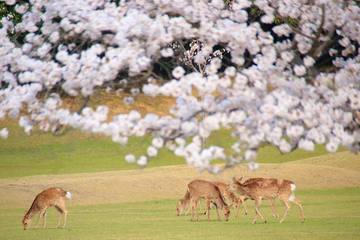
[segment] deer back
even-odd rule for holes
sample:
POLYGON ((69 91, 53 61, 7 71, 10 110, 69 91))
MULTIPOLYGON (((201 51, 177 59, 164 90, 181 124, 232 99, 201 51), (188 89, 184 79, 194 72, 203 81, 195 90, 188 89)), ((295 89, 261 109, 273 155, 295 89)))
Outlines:
POLYGON ((213 183, 208 181, 202 180, 194 180, 188 184, 188 188, 190 195, 191 198, 199 198, 214 199, 219 200, 220 205, 224 205, 227 206, 227 205, 221 193, 221 190, 213 183))

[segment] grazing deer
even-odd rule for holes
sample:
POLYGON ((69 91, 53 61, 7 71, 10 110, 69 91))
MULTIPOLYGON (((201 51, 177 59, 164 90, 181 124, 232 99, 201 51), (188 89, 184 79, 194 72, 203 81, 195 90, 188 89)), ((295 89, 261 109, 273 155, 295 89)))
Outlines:
MULTIPOLYGON (((227 222, 230 214, 229 208, 224 199, 218 187, 213 183, 208 181, 202 180, 192 180, 188 185, 188 190, 190 198, 191 208, 192 212, 192 216, 191 220, 194 220, 195 211, 197 207, 198 203, 201 198, 204 198, 206 202, 206 208, 208 219, 210 221, 210 203, 214 203, 216 206, 217 217, 220 221, 220 217, 218 209, 219 208, 223 209, 225 219, 227 222)), ((196 217, 198 222, 198 213, 196 210, 196 217)))
MULTIPOLYGON (((176 210, 177 216, 183 215, 188 215, 190 210, 190 194, 187 190, 183 198, 179 199, 178 203, 177 201, 176 210)), ((206 215, 207 213, 207 211, 206 208, 204 212, 202 212, 201 210, 201 201, 199 201, 200 211, 203 214, 201 215, 206 215)))
POLYGON ((247 210, 245 206, 242 204, 249 198, 243 195, 237 196, 230 190, 230 184, 229 184, 222 182, 217 181, 213 182, 219 189, 222 195, 232 207, 233 204, 236 210, 237 208, 237 212, 236 217, 238 217, 240 209, 241 204, 242 205, 244 210, 245 215, 247 215, 247 210))
POLYGON ((189 210, 190 196, 189 190, 188 192, 187 190, 183 198, 178 201, 176 208, 177 216, 179 216, 184 213, 185 213, 186 216, 189 210))
MULTIPOLYGON (((238 217, 240 210, 240 206, 242 205, 243 206, 245 215, 247 215, 247 210, 245 206, 242 204, 249 198, 243 195, 237 196, 228 188, 230 188, 230 184, 225 183, 216 181, 214 182, 213 182, 219 189, 222 195, 225 199, 228 204, 229 205, 234 206, 237 211, 236 217, 238 217)), ((184 196, 184 197, 180 199, 177 203, 176 210, 177 216, 179 216, 183 214, 188 215, 190 209, 189 204, 190 206, 190 195, 188 191, 187 191, 184 196)), ((205 208, 205 212, 202 215, 206 215, 207 211, 205 208)))
POLYGON ((238 178, 239 179, 233 178, 232 189, 237 191, 247 196, 255 201, 255 206, 256 214, 253 223, 256 223, 257 217, 259 215, 266 224, 266 220, 260 212, 259 208, 262 200, 271 200, 273 215, 275 210, 274 201, 276 198, 280 199, 286 207, 284 214, 280 221, 281 224, 285 219, 287 215, 290 208, 289 202, 292 202, 298 206, 300 210, 300 216, 303 222, 305 220, 302 206, 299 200, 295 196, 294 191, 295 193, 296 186, 293 181, 287 180, 283 180, 271 178, 255 178, 249 179, 242 183, 242 177, 238 178))
POLYGON ((35 214, 39 213, 39 221, 42 217, 43 224, 43 228, 47 227, 46 226, 46 212, 48 208, 54 206, 59 213, 60 213, 57 227, 61 226, 60 225, 61 216, 62 214, 64 218, 63 226, 64 228, 66 224, 67 212, 65 204, 65 199, 71 199, 72 195, 71 193, 64 190, 60 188, 48 188, 37 195, 28 211, 26 213, 22 221, 25 230, 27 229, 31 221, 31 219, 35 214))

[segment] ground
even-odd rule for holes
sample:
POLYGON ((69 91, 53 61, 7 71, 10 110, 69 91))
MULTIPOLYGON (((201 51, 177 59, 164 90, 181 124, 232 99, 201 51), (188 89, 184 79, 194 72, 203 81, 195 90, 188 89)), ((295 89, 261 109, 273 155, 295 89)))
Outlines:
MULTIPOLYGON (((129 151, 135 151, 138 155, 145 151, 150 141, 149 137, 142 139, 131 139, 129 148, 121 148, 109 140, 96 136, 92 136, 69 130, 65 135, 55 137, 50 134, 42 134, 35 132, 33 136, 27 137, 16 127, 10 124, 11 132, 10 138, 6 141, 0 140, 0 239, 97 239, 251 239, 360 239, 360 232, 358 228, 360 224, 360 156, 341 150, 333 154, 326 154, 323 147, 317 147, 315 152, 309 153, 298 150, 289 155, 281 155, 275 148, 265 147, 259 153, 260 170, 250 173, 245 166, 236 167, 216 176, 183 165, 183 159, 175 158, 169 151, 163 151, 158 158, 153 159, 149 168, 142 169, 124 162, 123 157, 129 151), (293 180, 297 185, 296 196, 303 202, 306 219, 305 223, 301 223, 298 217, 298 209, 293 206, 285 222, 281 224, 271 216, 269 204, 265 201, 261 209, 268 220, 267 224, 259 223, 252 226, 251 221, 254 215, 253 201, 245 202, 250 214, 237 217, 232 214, 229 222, 215 220, 216 213, 212 212, 212 221, 208 222, 203 215, 198 222, 190 222, 190 216, 175 216, 176 201, 184 195, 187 182, 195 178, 230 181, 233 176, 251 177, 256 176, 274 177, 293 180), (36 194, 43 189, 52 186, 59 186, 73 193, 73 199, 67 202, 69 212, 68 223, 65 229, 55 229, 57 215, 54 209, 49 211, 47 229, 38 229, 22 230, 21 220, 36 194)), ((231 142, 226 131, 219 131, 209 141, 220 145, 229 146, 231 142)), ((284 210, 283 205, 278 200, 277 208, 281 215, 284 210)))

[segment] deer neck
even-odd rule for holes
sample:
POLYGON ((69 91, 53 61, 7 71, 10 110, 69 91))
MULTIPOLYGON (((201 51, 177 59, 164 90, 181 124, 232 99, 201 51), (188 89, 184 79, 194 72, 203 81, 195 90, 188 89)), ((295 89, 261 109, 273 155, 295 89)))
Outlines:
POLYGON ((25 215, 25 217, 29 219, 33 217, 33 216, 37 211, 36 207, 35 207, 33 203, 32 205, 25 215))
POLYGON ((241 183, 238 183, 238 188, 240 191, 241 192, 245 193, 245 194, 249 192, 249 187, 241 183))

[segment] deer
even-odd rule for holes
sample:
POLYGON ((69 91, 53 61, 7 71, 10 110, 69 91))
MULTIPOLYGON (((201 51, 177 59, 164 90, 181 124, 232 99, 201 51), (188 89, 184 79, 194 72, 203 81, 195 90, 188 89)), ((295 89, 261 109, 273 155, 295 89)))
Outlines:
POLYGON ((249 199, 248 197, 243 195, 237 196, 230 190, 230 184, 218 181, 214 181, 216 182, 212 182, 220 189, 222 196, 232 205, 230 206, 234 205, 235 209, 237 209, 236 217, 238 217, 240 210, 240 208, 241 204, 244 210, 244 214, 247 215, 247 210, 245 206, 246 205, 243 205, 244 202, 249 199))
POLYGON ((256 214, 254 218, 252 223, 255 224, 258 216, 266 223, 267 222, 261 213, 259 209, 262 200, 271 200, 271 204, 273 213, 274 215, 275 209, 274 200, 279 199, 283 202, 286 208, 284 213, 280 221, 281 224, 284 221, 287 215, 290 208, 289 202, 293 203, 299 207, 301 221, 304 222, 305 220, 303 209, 301 202, 295 197, 295 192, 296 186, 294 182, 289 180, 284 179, 284 180, 272 178, 251 178, 242 183, 242 177, 238 178, 233 177, 233 183, 230 188, 247 196, 251 199, 255 201, 255 210, 256 214))
POLYGON ((46 228, 46 217, 47 209, 51 207, 55 207, 55 208, 59 213, 59 215, 57 227, 59 227, 61 222, 61 215, 64 219, 62 227, 64 228, 66 224, 67 214, 68 212, 66 208, 65 200, 73 198, 71 192, 66 191, 61 188, 56 187, 52 188, 49 188, 41 192, 37 195, 33 201, 31 206, 24 216, 22 222, 25 231, 30 226, 31 220, 34 215, 39 214, 38 225, 42 217, 43 228, 46 228))
MULTIPOLYGON (((176 212, 177 216, 179 216, 183 214, 186 215, 188 215, 190 210, 190 194, 187 190, 183 198, 179 199, 176 206, 176 212)), ((202 215, 206 215, 207 213, 206 208, 204 213, 200 210, 203 213, 202 214, 202 215)), ((201 205, 201 203, 200 201, 199 204, 199 205, 201 205)), ((201 209, 201 206, 200 207, 200 209, 201 209)))
POLYGON ((183 214, 187 215, 189 211, 190 198, 190 194, 187 190, 183 198, 180 199, 177 203, 176 210, 177 216, 179 216, 183 214))
POLYGON ((220 217, 218 209, 219 208, 223 209, 225 221, 228 221, 230 213, 229 207, 225 201, 223 197, 219 188, 213 183, 209 181, 201 180, 197 179, 192 181, 188 185, 189 199, 190 199, 192 215, 190 220, 194 221, 195 210, 196 212, 196 218, 197 222, 199 219, 198 215, 198 211, 196 211, 198 203, 201 198, 204 198, 206 202, 206 212, 209 221, 210 219, 210 204, 212 203, 216 206, 217 218, 220 221, 220 217))
MULTIPOLYGON (((247 210, 245 206, 243 204, 249 198, 243 195, 237 196, 229 189, 231 185, 223 182, 216 181, 214 182, 213 182, 219 189, 222 195, 228 204, 230 206, 234 205, 237 210, 236 218, 237 217, 238 217, 240 210, 240 206, 242 205, 244 210, 245 215, 247 215, 247 210)), ((176 210, 177 216, 179 216, 183 214, 188 215, 190 208, 189 209, 190 201, 190 196, 188 190, 183 197, 177 202, 176 210)), ((207 211, 205 208, 205 213, 204 211, 203 215, 207 215, 207 211)))

